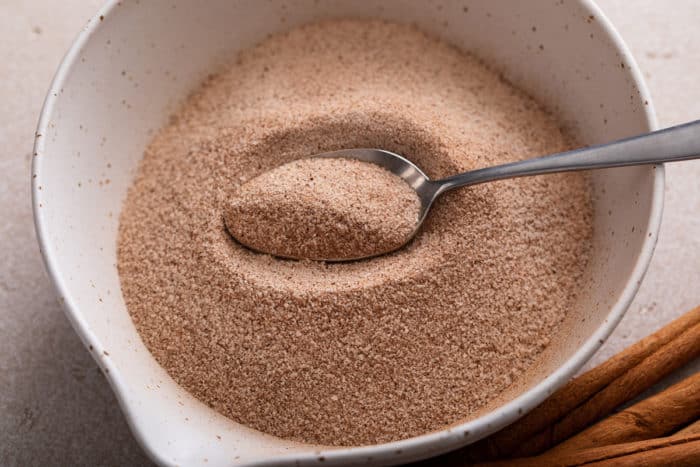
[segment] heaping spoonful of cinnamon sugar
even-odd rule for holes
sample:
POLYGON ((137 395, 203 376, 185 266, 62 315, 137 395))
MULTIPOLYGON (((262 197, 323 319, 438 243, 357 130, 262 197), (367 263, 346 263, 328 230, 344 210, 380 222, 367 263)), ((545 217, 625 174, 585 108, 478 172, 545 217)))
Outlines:
POLYGON ((344 261, 368 258, 395 251, 410 241, 416 234, 435 200, 443 193, 455 188, 511 178, 552 173, 635 165, 654 164, 700 158, 700 120, 685 124, 601 145, 471 171, 438 180, 431 180, 414 164, 400 155, 378 149, 350 149, 326 153, 282 165, 243 184, 228 205, 224 217, 227 229, 234 238, 251 249, 285 258, 333 261, 344 261))
POLYGON ((291 162, 264 173, 240 186, 234 198, 230 201, 224 214, 225 223, 231 235, 241 243, 254 250, 283 258, 340 261, 378 255, 398 249, 411 239, 419 219, 420 201, 415 192, 405 181, 380 166, 355 159, 329 158, 314 157, 291 162))

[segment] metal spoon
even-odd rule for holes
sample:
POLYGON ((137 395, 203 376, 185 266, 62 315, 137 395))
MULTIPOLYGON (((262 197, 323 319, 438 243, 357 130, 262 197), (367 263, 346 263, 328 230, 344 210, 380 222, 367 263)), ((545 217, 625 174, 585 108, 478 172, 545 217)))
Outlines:
MULTIPOLYGON (((427 216, 435 200, 444 193, 455 188, 475 185, 504 179, 552 173, 637 165, 649 165, 700 158, 700 120, 609 143, 471 171, 438 180, 430 180, 419 167, 400 155, 380 149, 348 149, 320 154, 312 157, 341 158, 349 158, 361 160, 379 165, 405 180, 416 192, 421 202, 421 207, 418 221, 412 234, 406 239, 406 244, 413 238, 427 216)), ((383 254, 390 252, 379 252, 374 255, 352 258, 356 260, 383 254)), ((326 261, 338 261, 329 257, 326 261)))

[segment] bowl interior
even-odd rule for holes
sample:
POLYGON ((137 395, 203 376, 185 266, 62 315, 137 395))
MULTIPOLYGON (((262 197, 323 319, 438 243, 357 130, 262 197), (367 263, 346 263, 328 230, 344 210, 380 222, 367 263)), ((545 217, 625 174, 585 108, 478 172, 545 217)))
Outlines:
POLYGON ((644 166, 595 172, 595 248, 589 283, 554 341, 529 374, 471 420, 445 431, 382 446, 331 450, 279 440, 234 423, 199 403, 173 382, 145 349, 125 309, 116 268, 116 237, 120 208, 142 153, 152 135, 201 79, 244 47, 252 45, 267 34, 323 17, 378 17, 414 23, 487 60, 503 72, 507 78, 545 103, 583 143, 592 144, 649 130, 653 124, 636 68, 597 9, 586 1, 517 2, 455 1, 430 2, 399 0, 375 2, 292 0, 263 2, 212 0, 204 4, 191 0, 156 0, 148 2, 111 2, 87 26, 67 56, 50 91, 38 131, 34 172, 35 215, 45 260, 72 323, 105 372, 136 435, 149 454, 161 464, 226 465, 273 459, 282 456, 312 463, 322 456, 327 463, 364 462, 369 455, 377 462, 399 462, 441 452, 478 439, 518 417, 518 409, 529 410, 577 370, 615 326, 635 291, 653 248, 660 214, 662 170, 644 166))

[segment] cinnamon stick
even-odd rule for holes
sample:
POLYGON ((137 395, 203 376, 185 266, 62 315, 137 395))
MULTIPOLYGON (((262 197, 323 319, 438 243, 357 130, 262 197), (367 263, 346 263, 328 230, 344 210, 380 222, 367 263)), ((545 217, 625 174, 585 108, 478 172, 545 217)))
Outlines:
POLYGON ((615 407, 635 396, 664 376, 693 359, 698 352, 697 336, 694 349, 691 341, 697 332, 686 335, 682 344, 684 348, 691 347, 691 351, 686 354, 674 349, 674 341, 689 330, 700 323, 700 307, 697 307, 593 369, 572 380, 528 414, 512 425, 489 437, 451 455, 453 459, 457 458, 461 462, 472 460, 484 460, 504 457, 510 455, 526 442, 531 444, 520 449, 520 453, 536 454, 589 424, 615 407), (612 383, 639 366, 645 365, 625 379, 625 383, 644 384, 618 392, 619 386, 612 383), (639 373, 656 371, 645 382, 638 379, 639 373), (549 428, 564 417, 564 427, 556 431, 549 428), (573 415, 574 409, 580 406, 587 415, 573 415), (663 358, 650 358, 661 351, 663 358), (617 397, 609 397, 611 392, 617 397), (598 394, 607 390, 603 396, 598 394), (572 418, 578 423, 571 423, 572 418))
POLYGON ((525 441, 512 454, 518 456, 526 456, 540 453, 568 438, 609 413, 618 406, 632 399, 677 369, 700 356, 700 324, 696 324, 646 358, 640 363, 625 373, 561 419, 525 441))
POLYGON ((700 372, 616 414, 610 416, 554 447, 548 453, 574 451, 589 448, 649 439, 667 435, 679 427, 700 417, 700 372))
POLYGON ((667 447, 644 451, 632 455, 612 458, 606 460, 585 464, 589 467, 630 467, 631 465, 639 467, 660 467, 664 466, 683 467, 697 467, 700 463, 700 442, 697 441, 684 444, 678 444, 667 447))
POLYGON ((679 435, 684 434, 686 435, 695 434, 700 434, 700 420, 698 420, 680 430, 675 434, 679 435))
POLYGON ((594 465, 608 467, 619 465, 629 466, 658 465, 690 465, 695 466, 700 465, 700 433, 689 435, 678 435, 628 443, 618 444, 562 453, 547 453, 538 456, 518 459, 512 459, 481 464, 476 465, 482 467, 538 467, 542 466, 559 467, 579 466, 583 465, 590 466, 594 465))

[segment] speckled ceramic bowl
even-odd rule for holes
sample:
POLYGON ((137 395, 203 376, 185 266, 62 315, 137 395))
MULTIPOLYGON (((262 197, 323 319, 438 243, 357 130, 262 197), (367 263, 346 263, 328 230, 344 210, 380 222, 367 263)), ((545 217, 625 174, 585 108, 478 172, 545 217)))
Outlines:
POLYGON ((647 91, 631 56, 601 11, 589 0, 506 2, 467 0, 358 2, 350 0, 212 0, 205 2, 190 0, 110 1, 85 27, 61 64, 46 100, 37 131, 32 180, 36 226, 45 261, 70 321, 98 363, 115 392, 133 432, 148 454, 160 465, 311 465, 392 464, 428 457, 468 444, 516 420, 570 378, 603 342, 621 318, 636 291, 652 254, 661 217, 663 193, 663 168, 640 167, 606 170, 595 173, 595 245, 591 281, 547 351, 524 378, 470 419, 440 431, 392 443, 361 447, 327 448, 284 441, 234 423, 200 403, 175 384, 144 347, 126 311, 117 274, 115 248, 119 211, 145 145, 183 98, 207 74, 240 49, 251 45, 267 34, 320 18, 332 16, 379 17, 416 24, 482 57, 503 71, 504 75, 548 105, 584 143, 596 143, 653 129, 655 125, 647 91))

